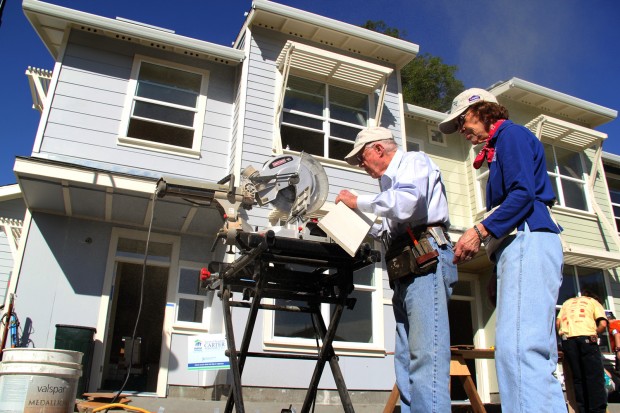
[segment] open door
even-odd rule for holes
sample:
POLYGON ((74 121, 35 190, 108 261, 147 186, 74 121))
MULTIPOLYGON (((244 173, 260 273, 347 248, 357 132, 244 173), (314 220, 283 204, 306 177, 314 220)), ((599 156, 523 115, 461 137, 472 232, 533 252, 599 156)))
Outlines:
MULTIPOLYGON (((453 289, 453 294, 451 299, 448 304, 450 336, 450 346, 470 345, 474 346, 474 313, 475 294, 474 281, 459 273, 459 280, 453 289)), ((451 400, 466 400, 468 398, 458 377, 451 377, 451 400)), ((466 360, 467 365, 474 381, 476 384, 476 375, 475 360, 466 360)))
POLYGON ((147 265, 143 281, 143 264, 117 262, 115 271, 112 304, 106 341, 104 367, 101 385, 102 390, 119 391, 127 379, 123 392, 157 393, 157 382, 160 362, 169 271, 169 267, 160 267, 147 265), (140 320, 135 325, 139 314, 140 320))

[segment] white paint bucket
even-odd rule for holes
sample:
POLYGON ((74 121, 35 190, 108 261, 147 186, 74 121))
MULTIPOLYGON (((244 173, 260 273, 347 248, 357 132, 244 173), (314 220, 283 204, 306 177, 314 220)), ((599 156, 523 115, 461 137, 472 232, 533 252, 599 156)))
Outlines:
POLYGON ((78 380, 82 373, 81 361, 83 354, 77 351, 50 349, 13 348, 4 350, 0 364, 0 413, 73 413, 74 409, 78 380))

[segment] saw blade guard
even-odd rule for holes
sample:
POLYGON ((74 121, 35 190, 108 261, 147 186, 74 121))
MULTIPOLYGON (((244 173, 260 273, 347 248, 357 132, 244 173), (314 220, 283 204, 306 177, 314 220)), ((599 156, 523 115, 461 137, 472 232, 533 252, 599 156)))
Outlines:
POLYGON ((271 203, 273 207, 292 216, 303 216, 321 208, 327 198, 329 185, 327 176, 321 164, 309 154, 303 153, 299 155, 281 155, 265 163, 258 177, 252 179, 257 185, 257 200, 260 205, 271 203))

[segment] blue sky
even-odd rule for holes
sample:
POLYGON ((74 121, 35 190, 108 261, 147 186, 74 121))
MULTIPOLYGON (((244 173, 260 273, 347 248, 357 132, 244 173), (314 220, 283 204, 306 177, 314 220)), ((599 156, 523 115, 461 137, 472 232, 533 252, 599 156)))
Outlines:
MULTIPOLYGON (((419 45, 421 53, 427 52, 443 59, 445 63, 458 66, 457 76, 468 87, 487 87, 499 81, 517 77, 614 110, 620 110, 620 2, 616 0, 473 0, 469 1, 449 0, 278 0, 283 4, 355 25, 361 25, 367 20, 382 20, 406 33, 405 39, 419 45)), ((6 0, 0 31, 0 143, 0 186, 16 182, 12 171, 15 156, 30 156, 40 117, 39 112, 33 109, 25 70, 30 66, 52 70, 54 62, 22 12, 21 1, 6 0)), ((231 45, 244 21, 244 13, 250 9, 251 0, 178 0, 174 1, 150 0, 50 0, 54 4, 111 18, 122 17, 174 30, 179 34, 227 46, 231 45)), ((610 136, 603 146, 605 151, 620 155, 620 119, 596 128, 610 136)))

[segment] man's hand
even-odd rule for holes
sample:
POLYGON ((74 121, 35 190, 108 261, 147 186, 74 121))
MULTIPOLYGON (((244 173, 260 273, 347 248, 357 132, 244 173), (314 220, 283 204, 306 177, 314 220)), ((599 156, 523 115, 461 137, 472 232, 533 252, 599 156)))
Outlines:
POLYGON ((335 200, 336 205, 338 202, 342 202, 350 208, 355 209, 353 208, 357 208, 357 196, 348 190, 341 190, 335 200))
POLYGON ((453 264, 459 264, 471 260, 475 255, 479 251, 481 243, 480 239, 476 231, 472 228, 470 228, 462 235, 454 247, 454 255, 453 264))

